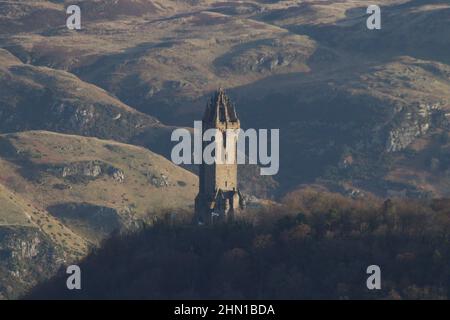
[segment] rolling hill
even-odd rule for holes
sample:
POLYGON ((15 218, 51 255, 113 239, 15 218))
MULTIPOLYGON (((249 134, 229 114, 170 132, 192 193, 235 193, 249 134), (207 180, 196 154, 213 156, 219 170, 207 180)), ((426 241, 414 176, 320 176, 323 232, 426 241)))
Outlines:
MULTIPOLYGON (((210 91, 220 86, 228 88, 236 103, 244 127, 259 128, 280 128, 282 135, 281 170, 276 179, 280 187, 270 193, 280 195, 302 184, 323 181, 333 189, 342 189, 343 185, 353 184, 353 190, 361 189, 386 196, 389 190, 407 191, 411 194, 434 193, 438 196, 449 194, 446 187, 431 188, 406 181, 395 185, 390 182, 389 172, 402 169, 398 158, 404 158, 409 145, 419 138, 429 140, 432 135, 448 130, 449 90, 447 14, 450 7, 444 0, 378 1, 382 9, 383 28, 377 32, 368 31, 365 25, 367 3, 363 1, 312 1, 246 1, 242 2, 190 1, 97 1, 80 3, 86 12, 81 32, 71 32, 64 27, 63 20, 48 20, 52 23, 13 35, 9 33, 0 40, 4 48, 28 64, 61 70, 74 74, 81 80, 100 87, 130 106, 167 124, 179 126, 192 126, 192 120, 199 119, 210 91), (357 173, 342 172, 338 167, 342 159, 349 156, 353 158, 357 173)), ((168 150, 156 140, 168 139, 167 127, 151 128, 131 141, 168 156, 168 150)), ((51 16, 54 5, 47 4, 41 14, 51 16)), ((22 20, 30 14, 24 8, 22 20)), ((420 170, 430 172, 425 165, 420 170)))
POLYGON ((0 276, 0 298, 15 297, 36 282, 51 275, 60 264, 80 258, 116 229, 131 230, 144 222, 152 223, 175 212, 180 216, 191 209, 198 187, 194 167, 179 168, 170 162, 171 132, 178 127, 191 127, 201 116, 211 91, 224 86, 235 103, 243 128, 280 129, 280 171, 277 176, 261 178, 256 167, 240 167, 240 186, 247 194, 278 200, 290 192, 311 184, 355 198, 365 198, 373 194, 381 197, 424 198, 450 198, 450 67, 449 2, 442 0, 378 0, 382 10, 382 30, 370 31, 366 28, 366 0, 243 1, 183 0, 85 0, 78 2, 82 12, 82 30, 72 32, 65 27, 67 7, 72 1, 35 1, 1 1, 0 6, 0 276))
POLYGON ((27 131, 22 133, 0 135, 0 198, 2 205, 0 212, 0 246, 2 254, 2 283, 0 294, 4 297, 14 297, 24 289, 47 276, 61 264, 78 259, 88 253, 89 248, 97 246, 101 240, 116 230, 133 230, 144 223, 151 224, 173 212, 178 212, 178 219, 188 219, 197 189, 197 177, 191 173, 174 165, 170 161, 143 148, 107 140, 39 131, 27 131), (51 269, 41 275, 36 271, 45 268, 48 263, 51 269), (18 281, 21 285, 2 284, 18 281))

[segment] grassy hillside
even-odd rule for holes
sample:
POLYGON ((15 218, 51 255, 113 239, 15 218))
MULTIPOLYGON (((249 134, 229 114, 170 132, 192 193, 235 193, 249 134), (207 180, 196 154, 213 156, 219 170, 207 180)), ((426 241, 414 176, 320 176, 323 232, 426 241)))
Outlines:
POLYGON ((90 249, 115 230, 133 230, 144 222, 150 224, 166 219, 166 213, 178 212, 177 218, 189 219, 185 212, 190 212, 197 189, 197 177, 191 173, 174 165, 168 160, 145 149, 112 141, 40 131, 29 131, 15 134, 0 135, 0 251, 2 255, 0 298, 13 298, 38 281, 51 275, 62 263, 75 261, 87 254, 90 249), (38 269, 47 269, 39 274, 38 269))
MULTIPOLYGON (((11 14, 6 19, 28 21, 32 6, 39 6, 41 15, 49 17, 49 23, 30 30, 15 24, 20 33, 5 35, 0 41, 4 48, 28 64, 71 72, 82 80, 102 88, 128 105, 171 125, 192 126, 193 119, 199 119, 210 92, 220 86, 227 88, 236 103, 243 127, 260 128, 279 128, 281 132, 281 172, 276 178, 280 188, 271 194, 281 195, 304 183, 324 183, 340 190, 346 186, 386 196, 390 190, 418 195, 446 196, 450 190, 442 183, 430 187, 427 183, 393 183, 389 172, 405 170, 399 160, 412 153, 407 148, 417 139, 428 141, 436 132, 449 130, 449 73, 447 24, 449 4, 440 0, 406 1, 379 1, 382 11, 382 30, 369 32, 366 27, 366 1, 308 1, 249 1, 243 2, 191 1, 118 1, 83 1, 80 6, 85 13, 82 32, 71 32, 65 29, 62 20, 51 19, 57 4, 2 4, 23 12, 19 18, 11 14), (339 167, 342 159, 349 156, 354 158, 354 169, 342 171, 339 167), (434 121, 438 117, 445 117, 445 121, 434 121)), ((168 140, 166 128, 152 128, 136 135, 132 141, 167 156, 168 151, 157 137, 168 140)), ((102 129, 111 127, 110 119, 119 113, 115 111, 106 113, 98 123, 102 129)), ((448 175, 445 170, 434 173, 426 166, 420 166, 419 170, 431 176, 448 175)), ((100 137, 117 139, 131 135, 121 128, 118 134, 100 135, 100 137)), ((129 119, 130 127, 134 129, 134 121, 129 119)))
MULTIPOLYGON (((409 249, 402 239, 413 242, 420 271, 444 268, 444 263, 434 263, 448 253, 433 241, 447 243, 445 203, 435 207, 432 198, 450 197, 450 40, 448 29, 450 4, 444 0, 378 0, 382 10, 382 30, 370 31, 366 28, 367 0, 291 1, 79 0, 82 13, 82 30, 72 32, 66 28, 66 8, 73 1, 0 1, 0 279, 0 298, 15 297, 38 281, 51 275, 61 265, 84 256, 115 229, 136 230, 144 223, 152 225, 166 219, 189 220, 198 185, 196 176, 168 161, 173 144, 169 137, 176 127, 192 127, 194 120, 199 120, 212 91, 223 86, 236 105, 242 128, 280 129, 280 172, 275 177, 261 177, 256 166, 239 167, 240 188, 244 193, 278 200, 287 194, 291 204, 305 198, 300 191, 310 184, 322 192, 329 190, 370 203, 372 196, 422 199, 426 204, 417 204, 419 218, 407 216, 419 225, 427 224, 423 235, 406 221, 394 226, 401 217, 384 215, 381 203, 376 203, 363 222, 336 226, 343 239, 333 241, 334 229, 320 237, 313 236, 319 247, 303 243, 297 248, 308 251, 337 246, 336 254, 345 255, 346 250, 355 250, 359 262, 367 260, 364 251, 346 240, 359 241, 382 252, 394 243, 401 257, 391 252, 377 255, 382 261, 410 259, 409 249), (430 241, 423 245, 418 234, 430 241), (437 224, 437 231, 428 225, 437 224)), ((282 279, 267 275, 267 279, 305 286, 317 276, 283 251, 283 246, 296 246, 279 235, 286 230, 274 226, 267 229, 281 255, 276 257, 299 270, 282 279)), ((389 286, 402 297, 424 296, 446 297, 441 282, 418 283, 412 274, 407 277, 420 293, 404 285, 399 293, 395 281, 389 286)), ((219 293, 210 288, 182 288, 179 294, 216 297, 230 295, 260 297, 262 291, 248 291, 231 280, 219 293)), ((245 250, 228 254, 258 259, 247 234, 263 232, 258 227, 244 226, 244 239, 235 245, 245 250)), ((366 294, 352 287, 352 279, 346 277, 343 285, 333 282, 332 297, 362 296, 366 294)), ((311 214, 306 223, 316 236, 326 229, 311 214)), ((164 241, 167 233, 153 237, 153 229, 129 241, 139 246, 141 237, 164 241)), ((215 231, 234 236, 236 232, 220 227, 203 232, 215 242, 215 231)), ((318 259, 314 263, 340 263, 357 273, 356 267, 335 256, 329 262, 318 259)), ((197 230, 180 227, 184 246, 197 230)), ((272 296, 283 296, 289 293, 264 282, 272 296)), ((178 253, 183 248, 169 241, 170 246, 154 248, 178 253)), ((216 259, 229 259, 224 247, 218 244, 216 259)), ((334 224, 334 212, 321 220, 326 227, 334 224)), ((303 222, 289 222, 289 227, 304 230, 303 222)), ((211 258, 200 254, 186 261, 199 261, 211 258)), ((148 264, 158 254, 149 248, 148 264)), ((172 295, 174 291, 160 292, 155 288, 155 295, 172 295)), ((292 290, 288 295, 304 296, 304 292, 292 290)), ((156 265, 156 278, 166 271, 156 265)), ((244 271, 263 271, 247 266, 244 271)), ((402 262, 392 268, 409 267, 402 262)))
MULTIPOLYGON (((38 282, 53 275, 61 264, 77 260, 87 254, 89 245, 88 241, 64 225, 45 210, 0 184, 0 253, 1 257, 0 266, 0 299, 14 298, 38 282)), ((1 171, 4 168, 0 165, 1 171)))
POLYGON ((20 202, 0 184, 0 201, 2 204, 2 213, 0 217, 0 225, 26 225, 24 226, 30 225, 31 221, 30 220, 25 213, 25 208, 22 207, 20 202))
POLYGON ((144 219, 163 210, 191 207, 197 190, 197 180, 196 176, 174 165, 170 161, 143 148, 119 143, 112 141, 40 131, 31 131, 22 133, 2 135, 0 139, 2 145, 0 156, 2 167, 0 179, 5 185, 47 209, 57 205, 73 203, 87 203, 98 206, 103 206, 117 210, 119 214, 131 215, 144 219))
POLYGON ((159 130, 164 127, 154 118, 141 114, 118 100, 100 88, 82 81, 72 74, 66 72, 45 67, 39 67, 22 63, 7 51, 0 49, 0 83, 3 89, 3 93, 0 97, 0 103, 2 107, 0 111, 1 132, 9 132, 36 129, 44 129, 103 138, 112 138, 122 141, 126 141, 147 129, 159 130))
POLYGON ((69 259, 78 258, 87 252, 88 246, 88 242, 59 221, 45 210, 34 204, 27 198, 14 191, 7 189, 4 185, 0 185, 0 197, 2 200, 2 208, 0 212, 1 227, 29 227, 37 229, 51 239, 55 245, 62 248, 69 259))
MULTIPOLYGON (((101 88, 83 81, 71 73, 46 67, 38 67, 20 62, 17 58, 4 49, 0 49, 0 84, 5 92, 0 97, 0 133, 33 130, 48 130, 63 133, 102 138, 144 146, 155 152, 170 158, 171 150, 174 144, 170 140, 170 136, 175 127, 163 125, 155 118, 137 111, 119 100, 101 88)), ((246 170, 247 181, 257 180, 262 181, 254 170, 246 170)), ((264 187, 258 189, 250 188, 245 189, 254 192, 258 195, 267 193, 264 187)), ((270 185, 270 183, 260 183, 270 185)))

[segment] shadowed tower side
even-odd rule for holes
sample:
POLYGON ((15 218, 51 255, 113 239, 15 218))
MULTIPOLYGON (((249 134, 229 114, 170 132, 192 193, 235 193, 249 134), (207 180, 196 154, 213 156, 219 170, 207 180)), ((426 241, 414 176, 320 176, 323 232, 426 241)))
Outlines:
MULTIPOLYGON (((203 161, 200 166, 199 175, 199 192, 195 201, 195 209, 198 220, 204 223, 210 223, 217 221, 231 219, 244 208, 244 200, 238 188, 237 173, 237 134, 231 134, 240 128, 240 123, 235 108, 223 90, 219 89, 214 95, 211 100, 207 105, 202 121, 202 135, 209 129, 216 129, 216 135, 221 135, 223 144, 227 151, 224 155, 224 161, 220 163, 207 164, 203 161)), ((202 149, 202 154, 206 147, 210 142, 203 142, 202 149)), ((215 152, 220 152, 218 148, 215 152)), ((216 155, 220 158, 220 154, 216 155)))

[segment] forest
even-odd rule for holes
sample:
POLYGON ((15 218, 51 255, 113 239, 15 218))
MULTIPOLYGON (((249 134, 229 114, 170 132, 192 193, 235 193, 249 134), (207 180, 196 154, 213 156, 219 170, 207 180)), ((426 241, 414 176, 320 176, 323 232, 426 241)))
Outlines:
POLYGON ((34 288, 24 298, 39 299, 53 298, 64 299, 448 299, 450 294, 450 200, 417 200, 368 198, 357 200, 333 193, 307 188, 288 193, 281 204, 247 212, 246 216, 235 221, 207 226, 197 226, 185 221, 161 221, 132 233, 116 233, 104 242, 100 249, 94 249, 79 265, 82 271, 82 290, 67 290, 65 268, 61 268, 58 275, 34 288), (366 285, 367 278, 366 267, 377 264, 381 270, 381 290, 369 290, 366 285))

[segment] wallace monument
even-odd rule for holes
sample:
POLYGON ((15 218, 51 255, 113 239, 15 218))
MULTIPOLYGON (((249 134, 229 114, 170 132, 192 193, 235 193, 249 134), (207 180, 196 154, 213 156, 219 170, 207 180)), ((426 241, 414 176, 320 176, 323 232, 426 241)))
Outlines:
MULTIPOLYGON (((223 146, 227 145, 227 151, 225 157, 229 157, 226 162, 219 163, 207 164, 203 161, 200 166, 199 175, 199 192, 195 200, 195 211, 199 222, 208 224, 218 221, 223 221, 233 219, 244 207, 244 199, 238 188, 237 173, 237 135, 231 135, 227 134, 227 130, 236 130, 240 129, 240 123, 234 106, 223 90, 219 89, 214 95, 211 100, 207 105, 202 121, 202 134, 209 129, 216 129, 222 136, 223 146)), ((203 142, 202 147, 202 155, 205 148, 208 143, 203 142)))

